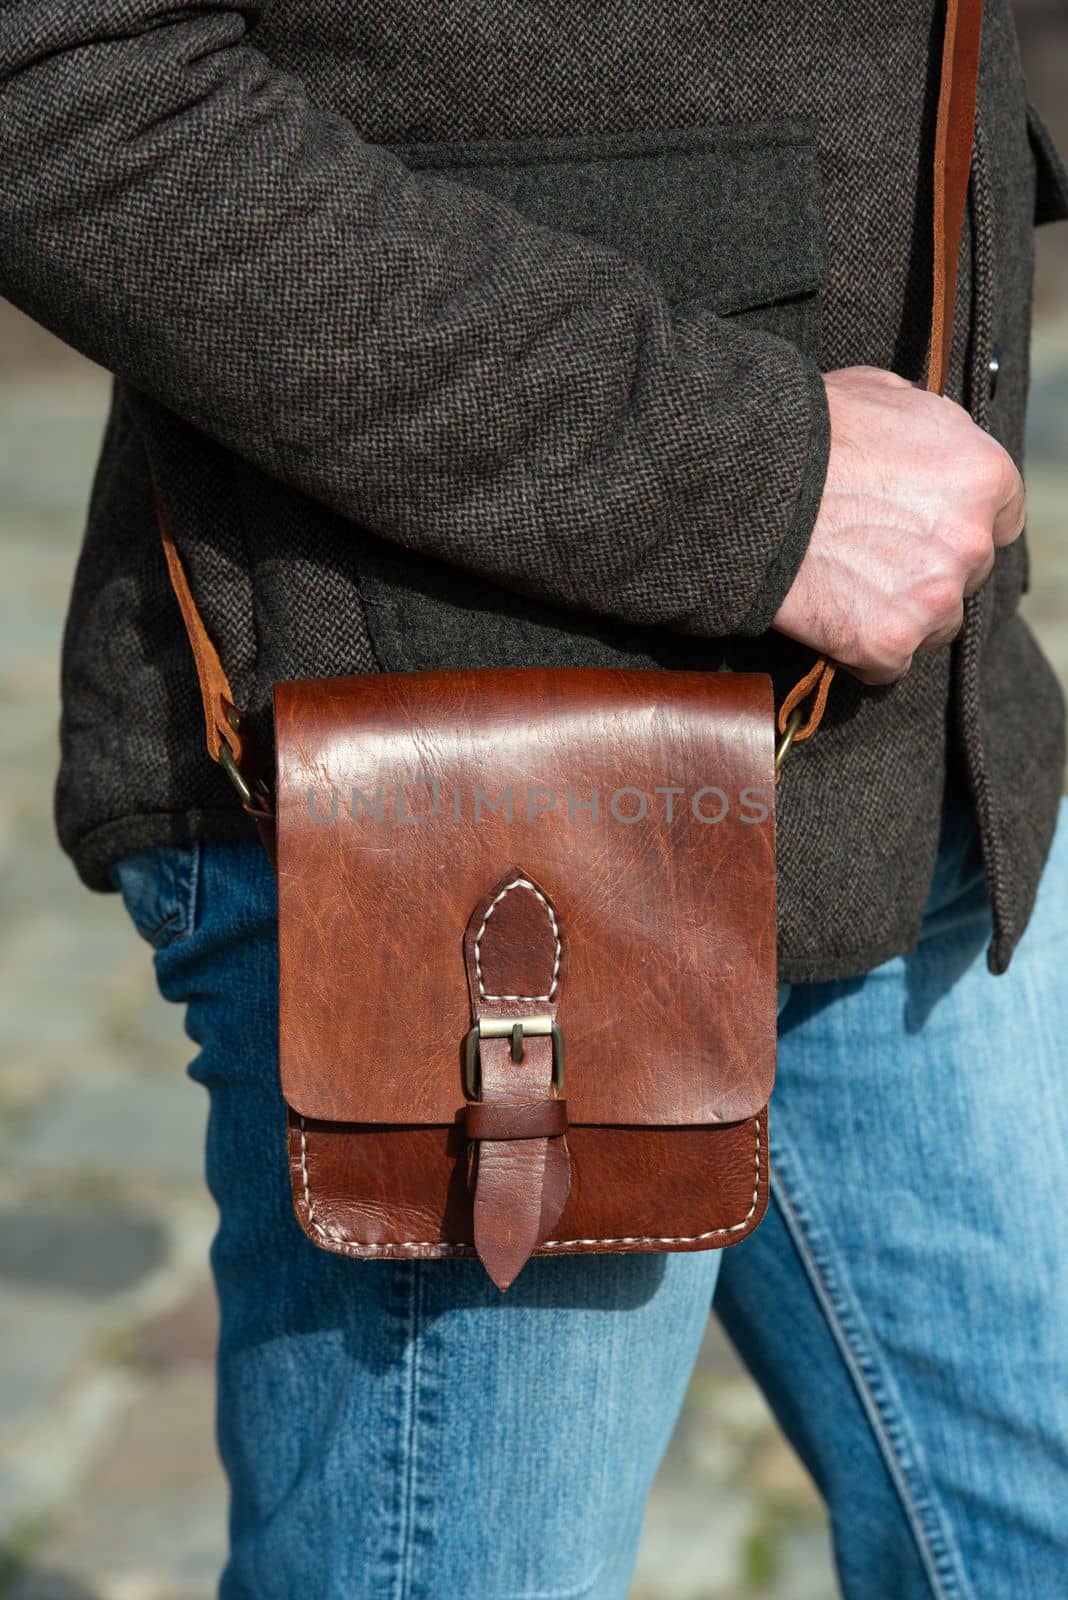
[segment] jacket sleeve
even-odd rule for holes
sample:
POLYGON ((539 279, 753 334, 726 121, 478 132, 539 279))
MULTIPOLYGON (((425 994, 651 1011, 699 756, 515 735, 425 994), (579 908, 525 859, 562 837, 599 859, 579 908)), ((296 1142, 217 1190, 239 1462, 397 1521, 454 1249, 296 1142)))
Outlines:
POLYGON ((761 631, 769 625, 803 557, 823 486, 828 442, 826 403, 818 370, 790 344, 687 305, 670 307, 648 275, 616 251, 533 224, 479 190, 408 170, 388 149, 366 143, 350 122, 311 103, 299 80, 275 68, 253 43, 263 0, 227 5, 201 0, 0 0, 0 292, 76 348, 265 470, 389 539, 557 603, 706 636, 761 631))

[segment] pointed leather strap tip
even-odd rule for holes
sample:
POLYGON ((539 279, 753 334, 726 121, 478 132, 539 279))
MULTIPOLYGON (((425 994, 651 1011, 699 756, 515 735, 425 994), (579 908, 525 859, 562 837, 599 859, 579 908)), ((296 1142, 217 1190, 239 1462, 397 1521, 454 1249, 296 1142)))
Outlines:
POLYGON ((521 1063, 512 1060, 507 1038, 483 1039, 481 1053, 482 1101, 469 1103, 464 1117, 475 1148, 473 1221, 475 1250, 496 1287, 506 1290, 557 1223, 570 1193, 571 1163, 566 1137, 566 1102, 550 1097, 553 1066, 551 1038, 544 1036, 526 1039, 521 1063))
POLYGON ((565 1136, 518 1141, 482 1141, 477 1148, 477 1183, 474 1208, 474 1240, 476 1252, 490 1278, 501 1292, 509 1288, 538 1247, 552 1232, 569 1197, 571 1174, 570 1154, 565 1136))

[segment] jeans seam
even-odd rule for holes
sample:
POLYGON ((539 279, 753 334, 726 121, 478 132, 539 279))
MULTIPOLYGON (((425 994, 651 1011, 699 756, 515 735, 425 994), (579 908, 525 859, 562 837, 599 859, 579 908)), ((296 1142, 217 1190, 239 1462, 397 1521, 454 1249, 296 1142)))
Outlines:
POLYGON ((416 1261, 410 1265, 407 1336, 409 1341, 410 1358, 408 1362, 406 1408, 402 1429, 405 1436, 405 1464, 400 1523, 397 1600, 406 1600, 413 1592, 413 1567, 415 1556, 414 1523, 418 1441, 418 1396, 421 1365, 420 1346, 422 1267, 420 1262, 416 1261))
MULTIPOLYGON (((416 1600, 419 1590, 415 1565, 418 1541, 416 1531, 418 1493, 416 1488, 419 1459, 419 1401, 423 1370, 424 1283, 425 1262, 417 1260, 408 1264, 407 1328, 409 1358, 407 1362, 405 1404, 398 1433, 404 1439, 404 1460, 403 1487, 399 1511, 399 1525, 396 1600, 416 1600)), ((592 1574, 582 1580, 579 1585, 568 1589, 526 1590, 515 1600, 581 1600, 592 1593, 598 1584, 605 1564, 602 1557, 592 1574)))
POLYGON ((199 904, 201 867, 202 847, 200 841, 194 841, 189 850, 189 871, 184 900, 184 936, 188 937, 195 931, 199 904))
MULTIPOLYGON (((425 1262, 417 1260, 410 1263, 409 1291, 407 1309, 407 1333, 410 1355, 407 1364, 407 1394, 400 1430, 405 1442, 405 1462, 403 1490, 400 1508, 396 1600, 415 1600, 420 1591, 415 1565, 418 1541, 416 1531, 418 1494, 416 1489, 419 1460, 419 1401, 423 1372, 424 1287, 425 1262)), ((592 1593, 599 1582, 604 1565, 603 1557, 592 1574, 575 1587, 566 1589, 527 1590, 516 1600, 581 1600, 592 1593)))
MULTIPOLYGON (((961 1569, 959 1553, 940 1519, 936 1520, 932 1490, 922 1494, 916 1482, 918 1451, 911 1446, 912 1465, 905 1459, 902 1442, 908 1434, 903 1411, 894 1401, 871 1344, 862 1338, 859 1319, 851 1308, 826 1255, 821 1258, 815 1239, 816 1231, 804 1208, 792 1198, 784 1174, 782 1154, 787 1145, 780 1126, 778 1138, 779 1155, 772 1165, 772 1184, 788 1231, 855 1388, 903 1510, 935 1600, 975 1600, 961 1569)), ((786 1169, 791 1165, 788 1151, 786 1169)))

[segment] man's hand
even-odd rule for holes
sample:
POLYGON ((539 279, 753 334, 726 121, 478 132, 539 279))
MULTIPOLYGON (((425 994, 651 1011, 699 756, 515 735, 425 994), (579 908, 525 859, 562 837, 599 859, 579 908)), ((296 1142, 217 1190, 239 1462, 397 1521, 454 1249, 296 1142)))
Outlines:
POLYGON ((872 685, 893 682, 907 672, 915 651, 948 645, 963 624, 963 599, 979 589, 992 569, 996 549, 1017 539, 1024 522, 1024 485, 1009 455, 954 402, 925 392, 890 372, 859 366, 824 375, 831 419, 831 444, 827 480, 808 551, 773 624, 780 631, 815 648, 872 685))

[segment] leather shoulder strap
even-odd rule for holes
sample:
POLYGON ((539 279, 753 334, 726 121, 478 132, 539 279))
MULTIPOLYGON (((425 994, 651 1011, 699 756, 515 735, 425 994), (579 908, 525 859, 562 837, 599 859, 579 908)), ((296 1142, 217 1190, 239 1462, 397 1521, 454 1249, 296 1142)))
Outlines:
POLYGON ((188 577, 168 526, 161 500, 156 492, 156 512, 168 572, 192 649, 202 701, 208 752, 213 760, 220 762, 224 745, 236 754, 234 734, 235 730, 227 718, 233 710, 233 696, 227 675, 193 596, 188 577))
POLYGON ((941 79, 934 158, 933 251, 933 289, 931 335, 927 380, 928 391, 942 393, 946 385, 951 348, 957 285, 959 249, 972 161, 982 19, 982 0, 947 0, 941 79))
MULTIPOLYGON (((946 0, 933 178, 933 281, 927 389, 936 393, 944 391, 951 349, 960 244, 972 159, 983 0, 946 0)), ((233 708, 226 674, 193 596, 181 559, 166 526, 163 508, 157 499, 159 522, 169 572, 192 649, 203 701, 207 746, 212 758, 230 768, 241 766, 240 719, 233 708)), ((835 667, 822 656, 782 702, 777 723, 782 737, 778 766, 791 746, 810 737, 820 725, 835 667)))

